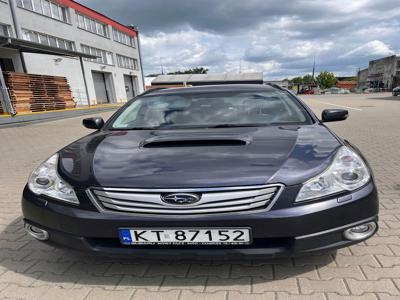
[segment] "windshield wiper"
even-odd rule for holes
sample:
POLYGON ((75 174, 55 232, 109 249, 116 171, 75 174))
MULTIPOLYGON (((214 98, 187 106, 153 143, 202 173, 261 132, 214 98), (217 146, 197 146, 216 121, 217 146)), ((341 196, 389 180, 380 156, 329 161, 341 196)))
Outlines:
POLYGON ((124 130, 152 130, 159 129, 162 127, 158 126, 153 126, 155 127, 133 127, 119 128, 115 128, 113 129, 124 130))
POLYGON ((257 127, 266 126, 266 124, 262 124, 250 123, 248 124, 220 124, 209 126, 206 127, 209 128, 225 128, 242 127, 257 127))
POLYGON ((193 129, 220 128, 224 128, 245 127, 259 127, 268 126, 269 124, 252 123, 249 123, 245 124, 226 124, 206 125, 207 124, 201 125, 193 125, 189 126, 185 125, 177 126, 179 125, 171 126, 166 126, 160 125, 162 126, 144 127, 133 127, 119 128, 115 128, 113 129, 122 130, 157 130, 164 129, 168 130, 181 129, 193 129))

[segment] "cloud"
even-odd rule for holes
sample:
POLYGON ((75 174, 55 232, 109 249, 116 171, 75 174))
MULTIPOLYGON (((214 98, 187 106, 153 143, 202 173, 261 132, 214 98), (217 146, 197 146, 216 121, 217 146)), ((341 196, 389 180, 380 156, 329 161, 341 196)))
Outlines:
POLYGON ((327 70, 342 75, 354 75, 357 68, 366 66, 369 60, 400 52, 400 41, 398 37, 400 33, 400 4, 398 0, 326 0, 322 1, 300 0, 250 0, 242 1, 220 0, 185 1, 177 0, 115 0, 111 6, 109 1, 82 0, 81 2, 125 24, 133 24, 139 26, 142 39, 142 50, 146 74, 160 72, 162 64, 165 71, 174 71, 199 66, 207 67, 213 72, 263 71, 267 79, 278 79, 290 76, 296 76, 311 72, 315 56, 317 71, 327 70))
POLYGON ((344 57, 356 57, 363 56, 361 57, 382 56, 386 56, 395 54, 395 52, 386 44, 381 41, 377 40, 373 40, 355 48, 355 49, 351 50, 343 55, 341 56, 344 57))
POLYGON ((170 72, 200 66, 208 68, 212 71, 217 72, 222 72, 220 63, 227 60, 227 54, 220 46, 220 37, 211 33, 197 31, 190 29, 186 29, 188 30, 171 33, 160 32, 153 35, 142 35, 142 41, 143 49, 146 49, 146 55, 144 55, 144 65, 153 66, 154 73, 160 72, 162 67, 165 72, 170 72))
POLYGON ((323 42, 323 43, 311 41, 299 41, 291 42, 292 45, 286 45, 291 48, 288 52, 286 47, 282 48, 285 45, 275 44, 277 45, 272 45, 256 42, 246 50, 244 58, 249 61, 256 62, 261 62, 266 60, 275 59, 285 60, 286 62, 296 60, 300 60, 306 58, 314 57, 314 55, 319 54, 328 50, 333 46, 333 42, 323 42))

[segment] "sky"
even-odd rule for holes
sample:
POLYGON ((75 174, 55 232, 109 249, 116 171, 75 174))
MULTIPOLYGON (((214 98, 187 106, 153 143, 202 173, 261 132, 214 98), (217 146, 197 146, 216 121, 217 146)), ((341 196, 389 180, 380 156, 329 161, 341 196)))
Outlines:
POLYGON ((359 68, 367 67, 369 60, 400 53, 400 0, 209 0, 80 0, 79 2, 108 16, 124 24, 138 26, 140 33, 144 74, 160 73, 162 64, 165 73, 196 67, 204 67, 209 69, 209 73, 233 73, 263 71, 265 80, 278 80, 300 76, 312 72, 314 56, 316 63, 316 73, 329 70, 339 76, 354 76, 359 68))

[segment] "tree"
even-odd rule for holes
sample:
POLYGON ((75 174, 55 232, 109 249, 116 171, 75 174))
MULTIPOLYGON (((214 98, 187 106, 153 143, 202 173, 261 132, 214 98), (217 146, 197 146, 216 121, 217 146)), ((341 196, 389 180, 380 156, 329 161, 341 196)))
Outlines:
POLYGON ((304 75, 302 79, 303 79, 303 83, 306 84, 310 84, 315 82, 314 78, 311 76, 313 75, 307 74, 305 75, 304 75))
POLYGON ((208 69, 206 68, 200 67, 197 67, 189 69, 188 70, 172 72, 168 73, 168 75, 181 74, 206 74, 208 73, 208 69))
POLYGON ((296 77, 292 78, 290 82, 296 84, 303 84, 303 77, 299 76, 301 77, 296 77))
POLYGON ((335 86, 337 80, 335 76, 332 72, 324 71, 323 72, 319 72, 321 73, 316 77, 316 80, 321 88, 324 89, 326 89, 335 86))
POLYGON ((307 84, 314 83, 315 80, 313 79, 312 75, 308 74, 305 74, 307 75, 291 78, 293 79, 289 80, 291 83, 298 84, 307 84))
POLYGON ((154 73, 146 75, 146 77, 156 77, 163 74, 160 73, 154 73))

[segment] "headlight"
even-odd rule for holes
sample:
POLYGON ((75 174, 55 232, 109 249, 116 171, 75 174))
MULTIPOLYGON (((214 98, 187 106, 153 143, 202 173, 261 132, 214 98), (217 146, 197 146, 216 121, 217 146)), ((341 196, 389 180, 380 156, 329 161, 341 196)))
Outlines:
POLYGON ((354 151, 347 147, 343 146, 337 152, 331 165, 322 173, 306 182, 302 187, 296 198, 296 202, 317 198, 344 191, 351 191, 363 186, 370 180, 370 174, 368 169, 364 162, 354 151))
POLYGON ((75 204, 79 204, 79 201, 72 187, 61 178, 60 177, 57 172, 58 154, 55 154, 41 164, 31 175, 28 181, 28 186, 31 191, 37 195, 44 195, 63 201, 75 204))

